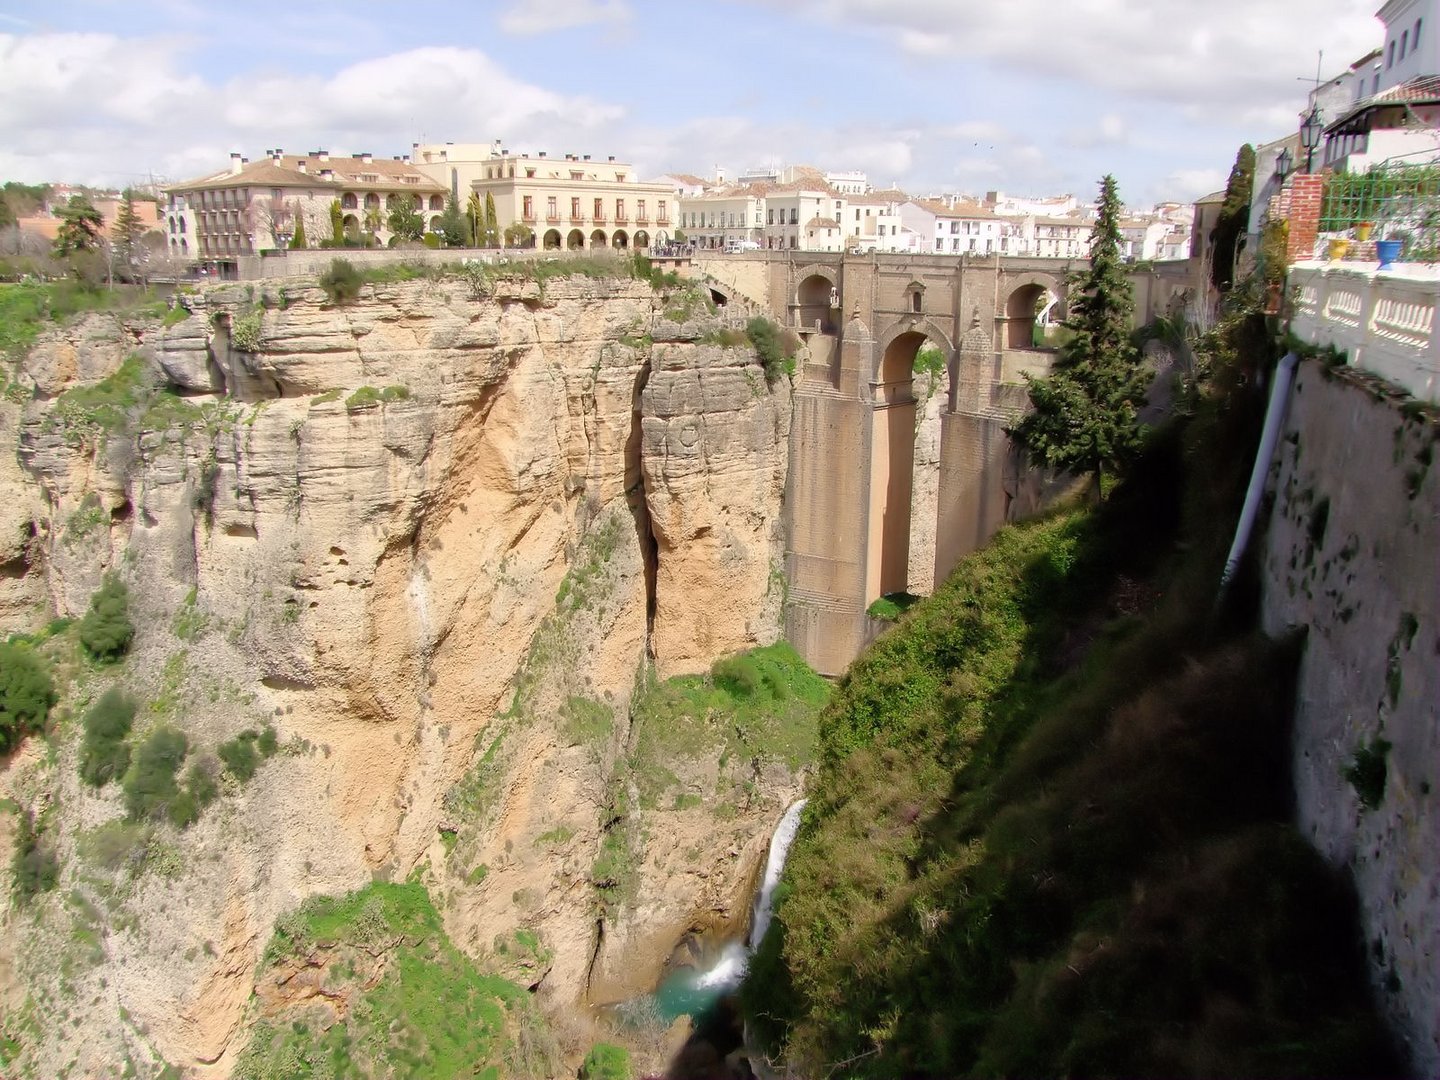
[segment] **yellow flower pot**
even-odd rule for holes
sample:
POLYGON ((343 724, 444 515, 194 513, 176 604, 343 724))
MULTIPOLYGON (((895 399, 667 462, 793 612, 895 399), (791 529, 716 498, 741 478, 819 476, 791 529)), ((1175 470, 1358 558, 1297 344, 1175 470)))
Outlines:
POLYGON ((1359 242, 1365 242, 1369 240, 1373 229, 1373 223, 1360 223, 1355 226, 1356 237, 1359 242))
POLYGON ((1330 261, 1339 261, 1343 259, 1348 251, 1350 242, 1346 239, 1331 239, 1328 243, 1328 254, 1330 261))

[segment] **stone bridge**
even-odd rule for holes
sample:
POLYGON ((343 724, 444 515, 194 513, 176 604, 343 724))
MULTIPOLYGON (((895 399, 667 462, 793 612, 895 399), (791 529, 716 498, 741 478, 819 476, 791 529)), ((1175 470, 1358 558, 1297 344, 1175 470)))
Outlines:
MULTIPOLYGON (((1069 273, 1084 266, 1060 260, 791 252, 696 258, 689 272, 709 279, 718 302, 745 300, 767 310, 803 341, 803 368, 797 375, 786 505, 787 637, 814 667, 827 674, 840 674, 879 627, 865 612, 874 600, 889 593, 929 594, 964 556, 982 546, 999 527, 1039 508, 1047 493, 1047 479, 1025 469, 1003 430, 1027 404, 1023 375, 1047 373, 1054 353, 1037 330, 1037 312, 1053 303, 1063 312, 1069 273), (915 373, 916 355, 928 342, 944 359, 938 376, 915 373)), ((1167 309, 1192 284, 1190 264, 1182 263, 1135 275, 1138 322, 1167 309)))

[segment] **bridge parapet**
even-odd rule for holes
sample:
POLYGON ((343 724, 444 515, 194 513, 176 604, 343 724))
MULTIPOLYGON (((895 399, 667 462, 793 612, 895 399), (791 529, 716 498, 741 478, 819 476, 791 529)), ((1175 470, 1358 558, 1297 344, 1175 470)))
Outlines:
POLYGON ((1400 269, 1393 273, 1333 266, 1316 262, 1301 262, 1290 268, 1289 284, 1299 292, 1291 329, 1300 339, 1317 346, 1331 346, 1346 353, 1349 365, 1377 374, 1423 400, 1440 403, 1440 329, 1435 316, 1440 300, 1440 267, 1431 266, 1400 269))

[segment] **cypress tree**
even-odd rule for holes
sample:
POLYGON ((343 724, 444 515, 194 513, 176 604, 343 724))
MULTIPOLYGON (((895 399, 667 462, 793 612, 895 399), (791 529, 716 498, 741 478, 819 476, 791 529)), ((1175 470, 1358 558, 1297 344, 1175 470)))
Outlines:
POLYGON ((304 217, 303 212, 297 210, 296 215, 296 227, 289 246, 291 249, 300 250, 306 249, 308 245, 305 230, 304 217))
POLYGON ((473 192, 467 201, 465 213, 470 233, 470 241, 473 246, 484 246, 484 208, 478 194, 473 192))
POLYGON ((1210 237, 1212 244, 1211 280, 1216 289, 1222 292, 1228 291, 1234 283, 1234 269, 1240 238, 1248 229, 1256 156, 1252 146, 1246 142, 1238 151, 1227 182, 1225 198, 1210 237))
POLYGON ((1141 448, 1142 435, 1137 410, 1144 404, 1148 375, 1141 365, 1139 349, 1132 343, 1129 324, 1134 305, 1132 285, 1121 263, 1119 221, 1122 209, 1113 176, 1106 175, 1102 181, 1098 215, 1091 237, 1090 266, 1072 282, 1070 317, 1063 324, 1074 335, 1058 353, 1049 377, 1027 380, 1032 410, 1009 432, 1033 462, 1079 475, 1091 474, 1096 496, 1103 471, 1123 468, 1141 448))
POLYGON ((329 209, 329 217, 331 229, 331 240, 334 246, 343 246, 344 240, 344 233, 343 212, 339 198, 332 200, 329 209))
POLYGON ((496 209, 492 192, 487 192, 485 198, 485 234, 487 246, 497 246, 499 242, 499 233, 496 209))

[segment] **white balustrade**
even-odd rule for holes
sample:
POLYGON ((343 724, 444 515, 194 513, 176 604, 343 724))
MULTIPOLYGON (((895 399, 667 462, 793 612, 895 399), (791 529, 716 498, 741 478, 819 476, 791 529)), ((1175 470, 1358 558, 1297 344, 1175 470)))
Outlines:
POLYGON ((1291 267, 1288 285, 1297 297, 1290 329, 1297 337, 1316 346, 1330 346, 1346 354, 1350 365, 1375 373, 1421 399, 1440 403, 1440 337, 1437 333, 1435 311, 1440 302, 1440 268, 1431 266, 1399 267, 1384 272, 1317 262, 1300 262, 1291 267))

